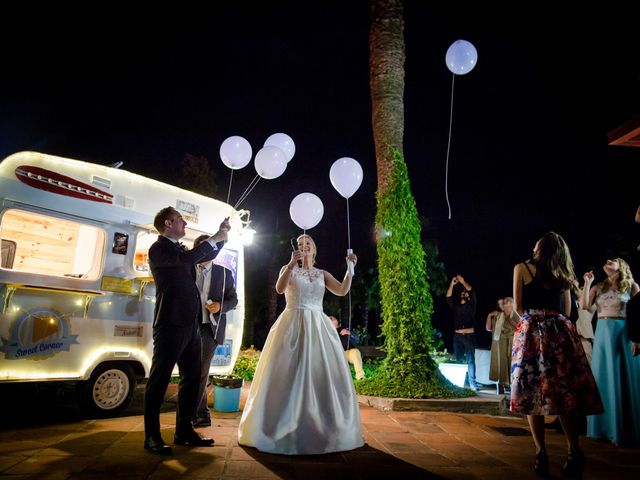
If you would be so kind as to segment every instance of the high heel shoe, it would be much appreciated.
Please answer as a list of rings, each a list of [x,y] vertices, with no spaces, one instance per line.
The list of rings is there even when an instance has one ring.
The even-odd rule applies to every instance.
[[[542,448],[536,455],[534,466],[534,470],[537,476],[544,478],[549,478],[549,462],[546,450]]]
[[[576,450],[569,453],[565,462],[561,468],[561,472],[564,476],[572,478],[582,478],[583,470],[586,462],[584,454],[581,450]]]

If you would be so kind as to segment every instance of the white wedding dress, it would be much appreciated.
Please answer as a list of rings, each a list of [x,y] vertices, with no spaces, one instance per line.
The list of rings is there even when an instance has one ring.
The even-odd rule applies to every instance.
[[[292,455],[319,454],[355,449],[364,445],[360,422],[359,408],[350,371],[336,330],[321,308],[325,288],[323,271],[316,269],[310,271],[295,267],[285,291],[286,307],[271,329],[260,357],[239,427],[238,436],[239,444],[256,448],[262,452]]]

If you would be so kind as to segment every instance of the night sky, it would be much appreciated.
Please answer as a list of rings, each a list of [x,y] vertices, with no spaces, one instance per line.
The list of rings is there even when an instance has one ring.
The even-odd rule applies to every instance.
[[[217,6],[214,11],[180,10],[131,11],[110,5],[101,11],[25,10],[3,14],[0,32],[0,157],[26,149],[103,164],[124,161],[123,169],[172,183],[184,154],[205,155],[217,171],[219,188],[226,193],[230,173],[217,155],[221,142],[231,134],[246,137],[256,153],[270,134],[284,131],[295,140],[297,152],[282,178],[261,181],[243,206],[249,209],[258,235],[255,250],[270,254],[269,235],[277,228],[294,228],[287,211],[292,198],[300,192],[315,192],[326,206],[323,221],[310,232],[319,244],[319,265],[341,276],[346,237],[345,202],[330,185],[328,171],[334,160],[347,155],[361,162],[365,178],[359,191],[351,198],[352,244],[363,268],[375,264],[373,229],[376,184],[368,71],[369,8],[366,1],[338,2],[265,2],[257,8],[246,1]],[[601,278],[601,266],[609,256],[624,256],[640,278],[640,226],[635,224],[640,148],[607,146],[607,133],[640,112],[640,32],[630,14],[609,1],[605,10],[566,12],[536,4],[537,10],[513,11],[455,5],[437,9],[413,0],[406,5],[405,156],[419,213],[429,218],[449,275],[462,274],[479,292],[478,327],[499,296],[510,295],[513,265],[528,258],[536,239],[550,229],[564,236],[572,251],[578,276],[591,266]],[[453,218],[448,220],[444,186],[452,75],[443,61],[448,46],[459,37],[472,42],[478,50],[478,65],[469,75],[456,77],[449,178]],[[255,175],[252,163],[235,174],[231,199],[236,200]],[[446,331],[447,313],[438,301],[434,324]]]

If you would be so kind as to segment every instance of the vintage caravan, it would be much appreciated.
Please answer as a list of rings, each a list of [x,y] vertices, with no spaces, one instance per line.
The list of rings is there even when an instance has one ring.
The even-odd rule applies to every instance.
[[[0,272],[0,300],[3,308],[0,317],[0,382],[51,381],[76,381],[79,403],[95,413],[112,414],[125,409],[132,397],[135,385],[149,375],[152,352],[152,324],[156,289],[147,262],[148,247],[158,238],[152,224],[155,213],[163,207],[174,206],[188,222],[184,243],[188,245],[201,233],[214,233],[223,219],[230,216],[231,229],[228,242],[215,260],[233,272],[239,300],[237,308],[228,314],[227,342],[216,350],[210,371],[213,375],[231,372],[240,348],[244,321],[243,242],[248,234],[246,212],[238,212],[225,203],[119,169],[34,152],[21,152],[8,157],[0,163],[0,233],[2,252]]]

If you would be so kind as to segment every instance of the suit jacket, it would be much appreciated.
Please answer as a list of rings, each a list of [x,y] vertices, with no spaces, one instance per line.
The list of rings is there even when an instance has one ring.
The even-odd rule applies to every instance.
[[[179,326],[184,327],[192,325],[200,320],[202,312],[199,293],[195,281],[196,276],[195,265],[200,262],[206,257],[215,257],[221,248],[222,243],[217,244],[217,249],[211,246],[208,242],[204,242],[194,249],[186,251],[166,237],[159,236],[157,241],[152,244],[149,250],[149,265],[156,284],[156,299],[153,328],[163,325]]]
[[[206,325],[212,328],[215,340],[218,345],[222,345],[225,339],[226,321],[226,313],[236,307],[238,303],[237,293],[235,289],[233,276],[231,271],[219,265],[213,264],[211,269],[211,273],[209,291],[207,298],[215,302],[222,302],[222,311],[214,315],[217,325],[209,323]],[[223,287],[224,280],[224,295],[222,295]]]

